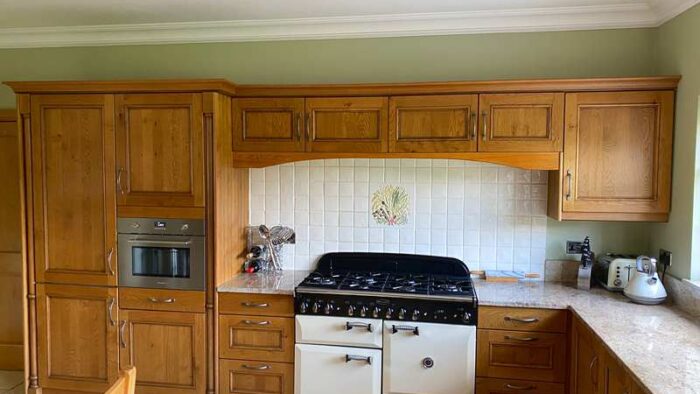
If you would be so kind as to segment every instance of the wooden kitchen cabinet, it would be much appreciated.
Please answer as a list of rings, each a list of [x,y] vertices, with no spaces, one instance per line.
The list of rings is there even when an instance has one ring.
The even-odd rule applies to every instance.
[[[566,393],[565,389],[565,385],[557,383],[535,382],[526,380],[508,379],[484,378],[477,378],[476,385],[476,394],[497,394],[520,393],[553,394],[562,394]]]
[[[220,358],[251,360],[281,362],[294,362],[294,319],[288,318],[261,316],[229,315],[220,315],[219,320],[220,346]]]
[[[117,379],[119,372],[119,356],[117,288],[39,284],[37,288],[37,326],[39,371],[39,379],[44,389],[61,389],[73,392],[82,391],[103,392]]]
[[[305,99],[306,125],[306,134],[307,140],[306,151],[310,152],[373,153],[388,152],[387,132],[388,128],[388,97],[332,97],[330,98],[309,98]]]
[[[293,379],[294,381],[294,365],[284,363],[256,362],[233,360],[220,360],[220,382],[219,393],[224,394],[249,394],[253,393],[268,394],[293,394],[294,390]]]
[[[116,216],[114,107],[113,96],[100,94],[86,95],[31,95],[31,132],[31,152],[30,183],[26,192],[33,197],[29,201],[33,205],[31,227],[33,250],[29,255],[34,260],[37,282],[67,283],[87,285],[117,285]]]
[[[202,93],[159,93],[157,94],[128,94],[116,95],[116,106],[119,117],[117,124],[117,173],[118,203],[120,207],[163,207],[178,208],[204,207],[205,174],[204,169],[204,150]]]
[[[578,319],[574,319],[574,323],[572,326],[570,389],[570,394],[602,394],[603,392],[601,383],[603,355],[603,350],[601,345],[592,332],[586,327]]]
[[[478,95],[450,95],[391,97],[389,101],[389,152],[475,152],[477,148],[478,104]]]
[[[561,170],[550,174],[549,215],[557,219],[576,220],[667,221],[670,208],[674,97],[674,91],[634,91],[624,92],[570,93],[566,95],[566,121],[565,142]]]
[[[480,136],[478,150],[484,152],[557,152],[562,150],[563,137],[564,93],[511,93],[509,94],[483,94],[479,96],[480,126]]]
[[[120,312],[120,355],[120,368],[135,366],[137,371],[136,384],[137,392],[145,394],[190,394],[206,392],[206,335],[205,314],[199,313],[146,311],[142,310],[122,310]]]
[[[251,152],[303,152],[305,148],[305,142],[304,127],[305,123],[304,112],[304,98],[242,98],[232,100],[233,132],[233,150]]]

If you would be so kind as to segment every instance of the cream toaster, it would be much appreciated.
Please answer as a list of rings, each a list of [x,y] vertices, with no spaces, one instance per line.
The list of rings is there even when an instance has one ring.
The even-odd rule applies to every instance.
[[[632,255],[611,254],[607,254],[599,258],[593,269],[593,276],[598,283],[610,291],[623,291],[636,273],[636,256]]]

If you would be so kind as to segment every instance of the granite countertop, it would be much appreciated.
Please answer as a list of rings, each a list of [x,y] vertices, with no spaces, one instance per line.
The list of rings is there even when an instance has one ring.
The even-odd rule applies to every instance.
[[[668,305],[650,306],[634,304],[622,295],[597,288],[587,291],[578,290],[570,285],[555,282],[523,281],[516,283],[496,283],[476,280],[475,284],[480,306],[502,306],[559,309],[570,309],[598,334],[603,342],[636,377],[642,384],[654,394],[700,394],[700,322]],[[263,273],[249,274],[240,274],[218,287],[218,292],[233,292],[293,295],[295,287],[308,275],[309,271],[284,271],[276,274]]]
[[[582,319],[601,338],[603,342],[646,388],[655,394],[700,394],[700,323],[677,309],[666,305],[652,306],[633,304],[623,295],[596,288],[589,291],[582,291],[562,283],[541,282],[498,283],[475,281],[480,306],[502,306],[565,309],[570,309]]]
[[[290,270],[277,273],[241,273],[216,288],[218,292],[250,293],[267,294],[282,294],[293,295],[295,287],[309,274],[309,271],[297,270]]]

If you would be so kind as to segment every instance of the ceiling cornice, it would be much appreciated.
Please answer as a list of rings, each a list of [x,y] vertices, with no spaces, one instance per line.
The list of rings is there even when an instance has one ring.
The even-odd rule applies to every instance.
[[[58,27],[14,28],[0,29],[0,48],[21,48],[191,43],[232,42],[321,39],[423,36],[486,33],[588,30],[623,28],[656,27],[696,4],[699,0],[662,0],[653,8],[645,3],[595,6],[462,12],[339,17],[238,21],[135,24]]]

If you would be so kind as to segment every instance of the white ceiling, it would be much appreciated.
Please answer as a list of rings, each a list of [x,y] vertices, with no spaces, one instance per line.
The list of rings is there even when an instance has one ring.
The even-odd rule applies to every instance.
[[[657,26],[698,3],[699,0],[192,0],[0,0],[0,47],[24,47],[169,43],[182,42],[210,42],[334,38],[408,36],[519,31],[543,31],[642,27]]]

